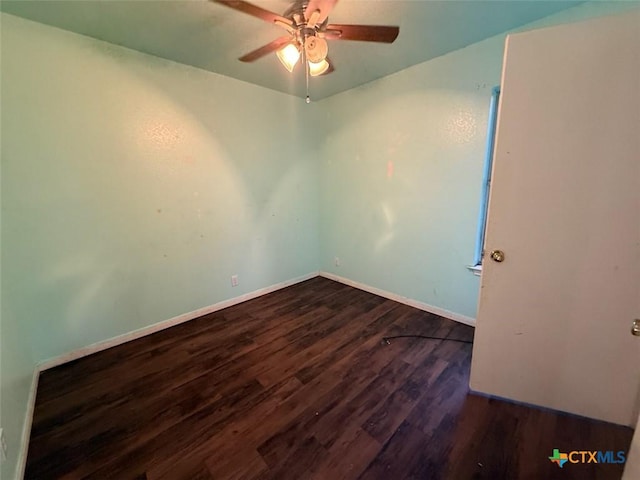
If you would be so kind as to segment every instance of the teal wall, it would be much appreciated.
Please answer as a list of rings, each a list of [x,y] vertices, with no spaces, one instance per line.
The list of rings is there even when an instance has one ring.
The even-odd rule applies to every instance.
[[[318,220],[317,161],[305,152],[300,126],[307,107],[300,99],[4,14],[2,20],[2,393],[2,425],[6,426],[10,452],[16,452],[26,401],[27,388],[35,363],[230,298],[318,271]],[[240,285],[232,289],[229,276],[239,274]],[[3,468],[5,475],[14,465],[14,457]]]
[[[321,221],[322,269],[359,282],[467,316],[475,316],[478,281],[464,266],[472,262],[489,100],[492,87],[499,82],[501,64],[500,43],[498,39],[495,44],[483,42],[416,66],[323,101],[328,125],[322,158]],[[334,266],[335,256],[340,257],[340,267]]]
[[[321,270],[469,317],[475,317],[480,279],[465,268],[473,259],[485,148],[488,112],[492,87],[499,85],[505,33],[321,101],[326,134],[321,150]],[[577,20],[637,7],[637,2],[598,2],[578,6],[521,28],[525,29]],[[334,264],[334,257],[340,257],[340,267]]]

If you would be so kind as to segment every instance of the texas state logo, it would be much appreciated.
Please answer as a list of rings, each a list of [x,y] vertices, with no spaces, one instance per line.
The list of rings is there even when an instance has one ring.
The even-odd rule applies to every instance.
[[[612,451],[572,451],[568,453],[559,452],[559,449],[555,448],[552,456],[548,457],[551,462],[557,464],[560,469],[568,462],[573,464],[582,463],[621,464],[626,462],[626,456],[624,451],[620,451],[616,452]]]
[[[553,450],[553,455],[549,457],[548,457],[551,461],[552,463],[556,463],[561,469],[568,460],[568,454],[566,453],[561,453],[558,448]]]

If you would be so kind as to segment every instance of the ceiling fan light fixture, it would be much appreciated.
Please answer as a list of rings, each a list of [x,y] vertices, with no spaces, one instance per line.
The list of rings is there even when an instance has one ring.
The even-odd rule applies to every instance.
[[[290,72],[292,72],[300,57],[300,51],[292,42],[284,47],[276,51],[276,55],[285,68]]]
[[[267,55],[275,52],[279,60],[288,71],[292,73],[301,56],[308,90],[309,77],[332,73],[335,69],[333,63],[327,58],[328,50],[327,40],[345,40],[365,42],[393,43],[399,35],[399,26],[335,24],[329,23],[329,16],[338,0],[292,0],[292,5],[281,15],[265,9],[245,0],[208,0],[234,10],[254,17],[287,30],[287,34],[276,39],[240,57],[241,62],[253,62]]]
[[[311,62],[317,63],[321,63],[326,57],[328,53],[328,45],[325,39],[314,36],[310,36],[305,39],[304,46],[307,59]]]
[[[314,77],[319,76],[325,73],[329,68],[329,64],[325,58],[319,62],[313,63],[315,62],[308,61],[309,69],[309,74]]]

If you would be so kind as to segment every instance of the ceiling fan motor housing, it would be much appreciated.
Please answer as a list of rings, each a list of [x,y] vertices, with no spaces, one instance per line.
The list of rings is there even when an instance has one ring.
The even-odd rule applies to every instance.
[[[296,0],[292,4],[283,14],[284,17],[295,21],[299,24],[306,23],[305,15],[305,11],[308,5],[309,1],[307,0]],[[303,21],[299,22],[296,21],[296,17]]]

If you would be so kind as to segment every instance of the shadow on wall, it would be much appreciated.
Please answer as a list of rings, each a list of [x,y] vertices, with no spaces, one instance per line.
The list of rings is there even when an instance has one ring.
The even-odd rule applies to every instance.
[[[15,115],[11,127],[3,131],[3,152],[7,152],[3,173],[8,177],[3,225],[8,233],[5,250],[12,252],[3,273],[13,280],[7,292],[13,311],[24,320],[38,361],[251,291],[317,271],[317,197],[314,156],[305,157],[302,143],[289,141],[299,122],[299,112],[292,102],[299,99],[9,16],[3,22],[3,114]],[[229,278],[238,273],[241,286],[232,290]]]

